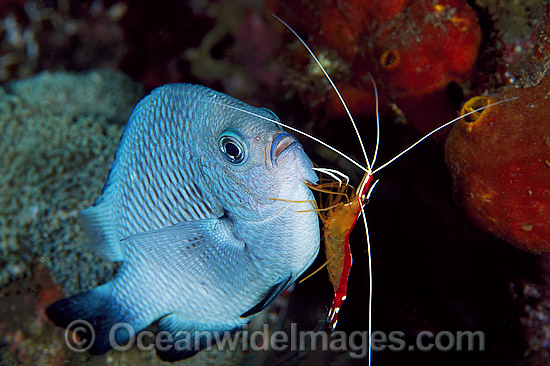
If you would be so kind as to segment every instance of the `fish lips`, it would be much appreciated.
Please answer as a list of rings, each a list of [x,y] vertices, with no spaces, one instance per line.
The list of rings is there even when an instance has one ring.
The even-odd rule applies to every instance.
[[[269,161],[272,169],[279,169],[282,162],[288,155],[293,155],[298,169],[304,181],[314,182],[317,180],[317,176],[312,169],[313,165],[305,153],[302,146],[293,135],[285,132],[279,132],[274,135],[270,149],[269,156]]]
[[[277,170],[281,162],[291,151],[297,148],[303,149],[300,143],[291,134],[284,132],[280,132],[273,135],[269,156],[270,158],[271,167]]]

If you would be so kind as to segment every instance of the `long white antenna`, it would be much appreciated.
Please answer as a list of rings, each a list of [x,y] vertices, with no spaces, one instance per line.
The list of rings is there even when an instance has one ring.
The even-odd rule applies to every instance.
[[[372,361],[372,348],[371,344],[372,328],[372,302],[373,296],[372,263],[371,247],[368,227],[365,212],[362,204],[361,208],[361,212],[364,224],[366,234],[367,242],[368,259],[369,271],[369,295],[368,318],[368,332],[369,336],[368,353],[368,365],[370,366]]]
[[[474,110],[458,117],[440,126],[424,136],[407,148],[384,164],[373,171],[372,174],[374,174],[387,166],[396,160],[430,136],[442,129],[452,124],[457,121],[470,115],[481,111],[492,106],[501,104],[518,98],[510,98],[487,105]]]
[[[370,168],[366,168],[342,152],[319,139],[307,133],[276,120],[245,110],[241,108],[222,103],[206,100],[200,99],[202,102],[214,104],[222,106],[236,110],[256,117],[276,124],[285,128],[303,135],[311,139],[333,151],[339,155],[346,159],[366,173]]]
[[[361,148],[367,164],[367,168],[363,168],[360,164],[355,161],[331,146],[310,135],[274,120],[231,106],[227,106],[242,111],[270,121],[304,135],[320,143],[324,146],[336,152],[360,168],[369,175],[373,175],[393,162],[427,138],[442,129],[467,116],[482,111],[491,106],[499,104],[515,99],[514,98],[501,101],[479,108],[454,119],[435,129],[420,139],[403,151],[378,168],[373,171],[378,154],[380,137],[379,102],[378,93],[375,81],[371,74],[368,74],[373,85],[375,97],[375,108],[377,123],[377,127],[376,144],[372,164],[370,163],[356,124],[344,100],[339,91],[321,63],[310,48],[294,30],[285,22],[280,18],[273,14],[286,28],[290,30],[306,49],[317,64],[333,88],[345,110],[351,122],[360,143]],[[369,299],[368,322],[369,340],[368,365],[371,365],[372,359],[372,351],[370,339],[372,332],[372,295],[373,293],[371,244],[366,217],[363,206],[361,206],[361,213],[366,231],[369,268]],[[379,182],[377,180],[366,195],[368,199],[375,185]]]
[[[326,71],[325,69],[313,52],[309,47],[295,31],[285,22],[280,18],[274,14],[272,14],[275,18],[281,22],[284,26],[292,32],[303,45],[307,50],[322,71],[336,93],[348,116],[352,124],[359,141],[367,166],[367,170],[370,172],[372,170],[371,165],[365,150],[364,145],[359,133],[355,122],[345,102],[339,91],[336,87],[333,81]]]
[[[372,163],[372,168],[374,168],[378,153],[379,149],[380,133],[380,128],[379,107],[379,99],[377,87],[375,81],[373,77],[369,71],[368,75],[370,79],[373,86],[375,97],[375,106],[376,124],[377,128],[376,143],[374,155]]]
[[[367,166],[367,170],[364,171],[369,175],[372,175],[372,168],[376,159],[379,143],[379,133],[380,129],[378,111],[378,94],[374,80],[370,74],[369,75],[374,86],[376,105],[377,129],[377,136],[375,152],[372,165],[370,163],[362,140],[354,120],[342,96],[323,66],[309,47],[295,31],[285,22],[274,14],[272,15],[279,20],[283,24],[294,34],[307,50],[320,68],[336,93],[348,116],[352,124],[359,141]],[[370,339],[372,332],[372,263],[371,248],[368,227],[363,207],[361,204],[361,211],[366,232],[367,240],[368,257],[369,265],[369,299],[368,322],[369,341],[368,350],[368,365],[370,366],[372,361],[372,354],[371,339]],[[368,194],[370,195],[371,190]]]

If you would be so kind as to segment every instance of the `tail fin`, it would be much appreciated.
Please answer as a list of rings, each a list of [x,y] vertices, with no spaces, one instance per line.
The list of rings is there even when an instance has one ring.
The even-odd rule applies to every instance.
[[[109,338],[111,330],[115,324],[125,322],[119,310],[116,309],[109,297],[109,284],[105,284],[90,291],[84,292],[68,298],[60,300],[51,305],[46,309],[46,313],[50,320],[59,326],[75,331],[81,339],[79,347],[83,348],[91,344],[88,351],[93,354],[102,354],[112,348],[112,343]],[[114,341],[121,345],[129,339],[129,334],[127,330],[122,328],[115,332]]]

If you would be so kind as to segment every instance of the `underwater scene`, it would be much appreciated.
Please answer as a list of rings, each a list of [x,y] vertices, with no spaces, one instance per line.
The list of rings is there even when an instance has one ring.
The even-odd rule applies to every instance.
[[[550,0],[186,0],[0,0],[0,365],[550,365]]]

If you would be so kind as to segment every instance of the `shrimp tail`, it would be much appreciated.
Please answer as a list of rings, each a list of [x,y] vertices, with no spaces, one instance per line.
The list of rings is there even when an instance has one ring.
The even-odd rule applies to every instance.
[[[346,237],[346,240],[344,246],[344,261],[338,287],[335,292],[335,295],[330,309],[327,318],[327,322],[331,331],[334,331],[338,320],[338,314],[341,307],[346,299],[347,295],[347,285],[352,263],[352,257],[349,242]]]
[[[352,258],[349,240],[349,236],[352,231],[361,210],[362,204],[361,196],[357,196],[349,203],[341,206],[329,213],[324,231],[325,249],[328,263],[327,267],[330,279],[333,285],[335,295],[327,319],[330,329],[334,330],[336,326],[338,313],[346,298],[348,279],[352,264]]]

